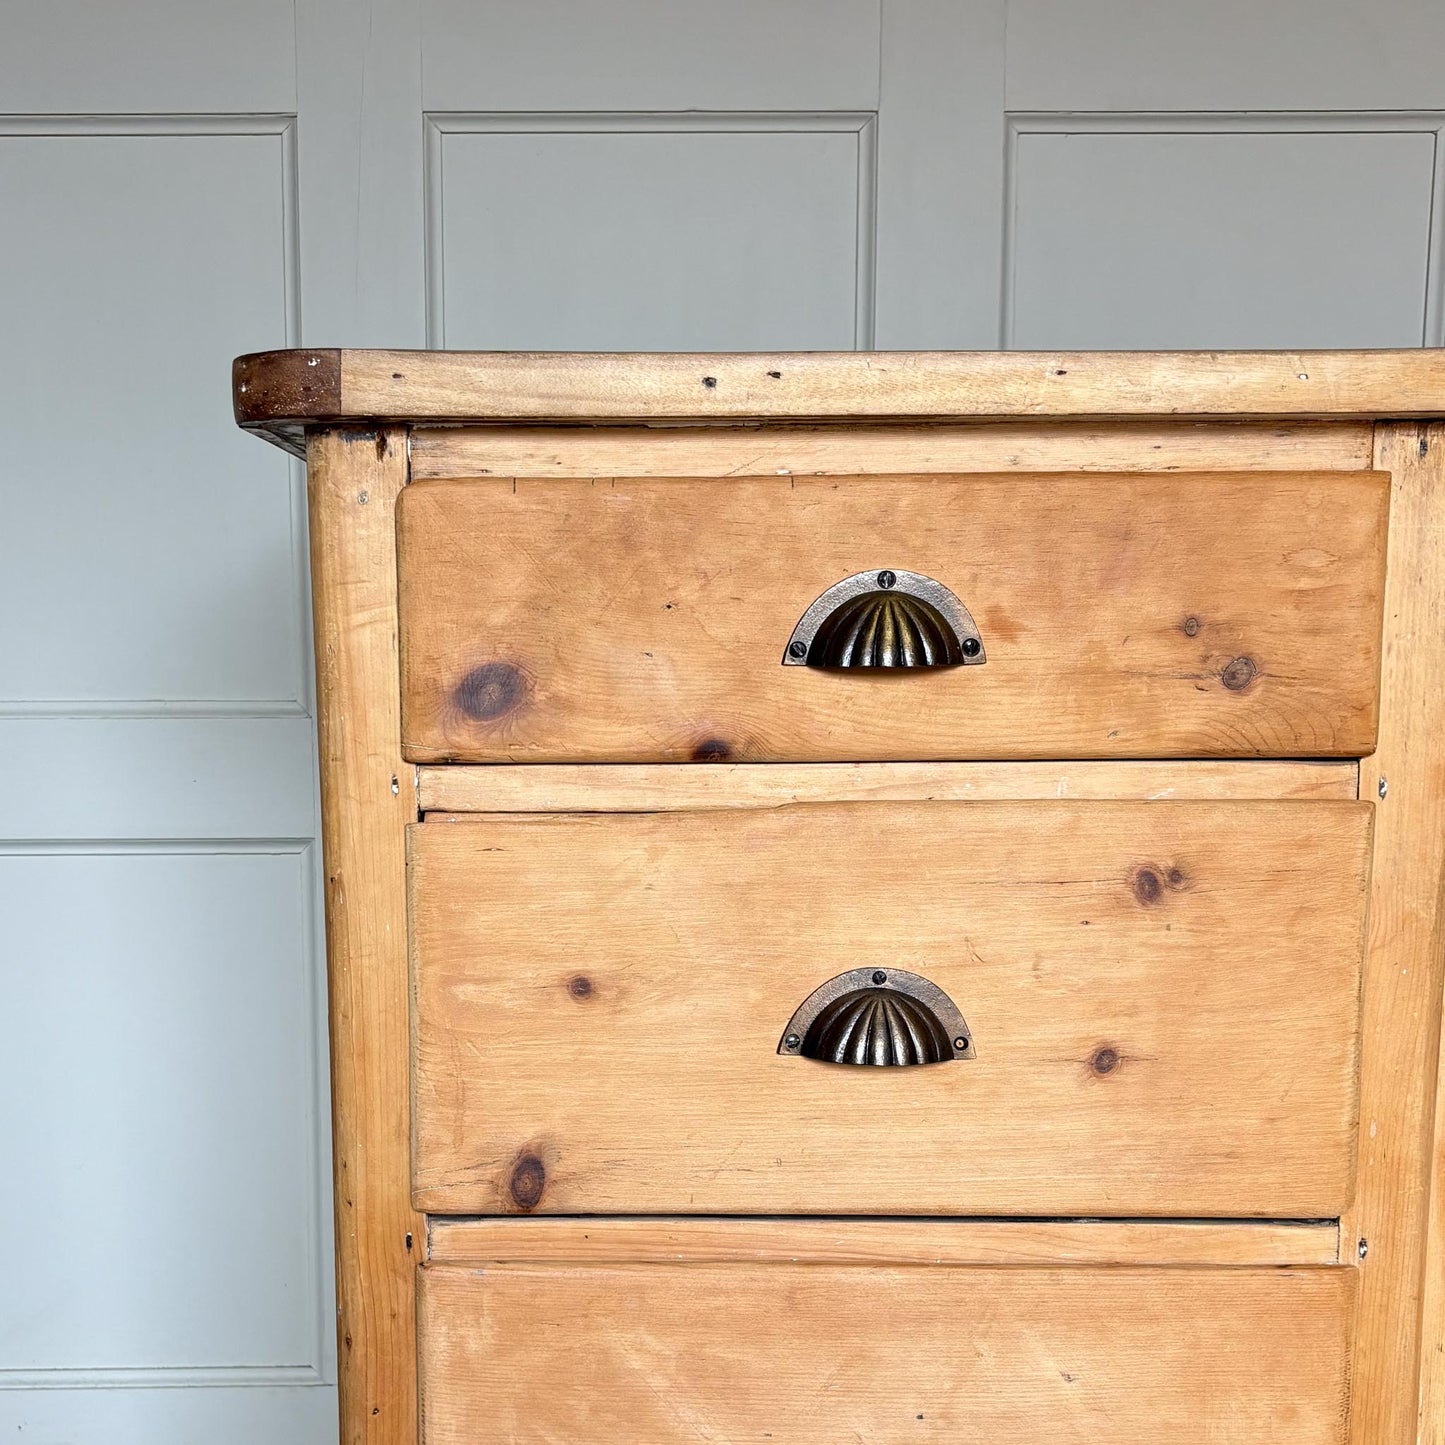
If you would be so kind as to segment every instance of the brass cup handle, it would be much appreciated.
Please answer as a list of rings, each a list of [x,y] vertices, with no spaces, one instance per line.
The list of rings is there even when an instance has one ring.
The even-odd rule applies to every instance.
[[[941,988],[919,975],[895,969],[860,968],[836,976],[813,991],[792,1015],[778,1045],[778,1053],[846,1065],[909,1066],[975,1058],[972,1035],[958,1007]]]
[[[783,665],[830,669],[917,669],[983,665],[986,658],[980,634],[968,610],[949,588],[932,578],[914,572],[884,568],[855,574],[829,587],[807,609],[794,628],[782,657]]]

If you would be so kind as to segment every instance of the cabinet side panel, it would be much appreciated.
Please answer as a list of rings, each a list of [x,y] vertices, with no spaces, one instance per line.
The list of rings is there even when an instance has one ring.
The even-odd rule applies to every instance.
[[[1445,867],[1445,772],[1439,752],[1445,725],[1445,691],[1439,682],[1445,630],[1445,425],[1390,422],[1376,429],[1376,468],[1392,473],[1378,747],[1361,765],[1361,796],[1379,800],[1365,973],[1358,1185],[1354,1207],[1341,1224],[1344,1251],[1363,1252],[1354,1379],[1353,1439],[1357,1445],[1402,1445],[1416,1438],[1420,1330],[1441,996],[1441,885]],[[1434,1378],[1440,1356],[1432,1349],[1426,1381]],[[1421,1438],[1440,1439],[1438,1419]]]
[[[415,817],[415,799],[399,749],[394,505],[407,476],[404,431],[335,431],[319,432],[309,443],[309,484],[326,903],[333,1106],[341,1433],[341,1445],[412,1445],[416,1437],[415,1342],[413,1264],[423,1227],[408,1198],[408,1023],[403,827]]]

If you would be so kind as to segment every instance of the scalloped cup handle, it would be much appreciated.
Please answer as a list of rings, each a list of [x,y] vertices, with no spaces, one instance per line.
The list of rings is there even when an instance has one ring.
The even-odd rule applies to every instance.
[[[968,610],[951,590],[936,579],[905,570],[884,569],[853,574],[827,589],[809,606],[793,630],[783,654],[783,665],[830,669],[876,669],[919,670],[984,664],[986,657],[981,637]]]
[[[959,1009],[945,992],[925,977],[900,970],[862,968],[839,974],[814,990],[792,1015],[779,1043],[777,1053],[843,1065],[872,1066],[912,1066],[975,1058],[972,1035]]]

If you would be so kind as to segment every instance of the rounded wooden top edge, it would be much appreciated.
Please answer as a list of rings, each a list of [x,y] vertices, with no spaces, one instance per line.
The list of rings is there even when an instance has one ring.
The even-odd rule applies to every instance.
[[[338,349],[285,349],[237,356],[232,365],[233,412],[239,426],[258,425],[281,421],[317,422],[342,418],[341,389],[342,351]]]
[[[233,397],[237,423],[264,432],[285,425],[629,422],[951,420],[1352,419],[1445,417],[1445,349],[1318,351],[1065,352],[557,353],[287,349],[240,356],[233,364]]]

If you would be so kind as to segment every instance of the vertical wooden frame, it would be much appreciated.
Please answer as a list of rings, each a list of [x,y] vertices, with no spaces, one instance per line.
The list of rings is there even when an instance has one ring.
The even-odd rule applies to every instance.
[[[416,816],[411,772],[400,756],[394,506],[407,474],[405,430],[393,429],[313,432],[307,448],[326,902],[335,1191],[341,1445],[415,1445],[417,1419],[413,1272],[424,1242],[423,1221],[411,1209],[408,1170],[408,1025],[404,829]]]
[[[1445,580],[1440,576],[1445,555],[1445,427],[1397,428],[1417,433],[1414,450],[1421,467],[1435,466],[1433,508],[1421,519],[1421,556],[1416,571],[1427,591],[1415,607],[1413,644],[1423,653],[1418,665],[1425,674],[1420,689],[1433,699],[1433,710],[1421,714],[1416,738],[1419,765],[1428,768],[1432,785],[1419,821],[1425,830],[1419,841],[1422,852],[1429,853],[1439,875],[1445,867],[1439,855],[1445,824],[1445,745],[1439,737],[1445,682],[1428,664],[1445,656]],[[1427,1233],[1420,1267],[1422,1271],[1418,1437],[1422,1445],[1445,1445],[1445,1057],[1438,1057],[1431,1126],[1420,1125],[1420,1146],[1423,1150],[1421,1188],[1428,1190]],[[1430,956],[1437,964],[1445,947],[1442,937],[1441,887],[1437,886],[1429,940]],[[1428,889],[1428,879],[1421,878],[1422,896]],[[1402,438],[1400,443],[1406,456],[1410,450]]]
[[[1357,1259],[1361,1274],[1356,1338],[1351,1440],[1357,1445],[1405,1445],[1416,1438],[1420,1384],[1427,1404],[1420,1434],[1438,1441],[1445,1426],[1435,1413],[1443,1362],[1438,1357],[1441,1282],[1425,1279],[1442,979],[1441,887],[1445,877],[1445,681],[1445,424],[1381,423],[1376,430],[1375,465],[1393,475],[1382,661],[1380,726],[1376,752],[1361,764],[1361,796],[1378,800],[1363,1009],[1359,1168],[1354,1206],[1342,1222],[1342,1252]],[[1439,1221],[1428,1261],[1438,1275],[1445,1239],[1445,1220]],[[1422,1307],[1428,1302],[1427,1338],[1433,1338],[1421,1375]]]
[[[1435,1092],[1434,1135],[1430,1161],[1428,1230],[1423,1268],[1424,1274],[1420,1352],[1419,1445],[1445,1445],[1445,1067],[1441,1067]]]

